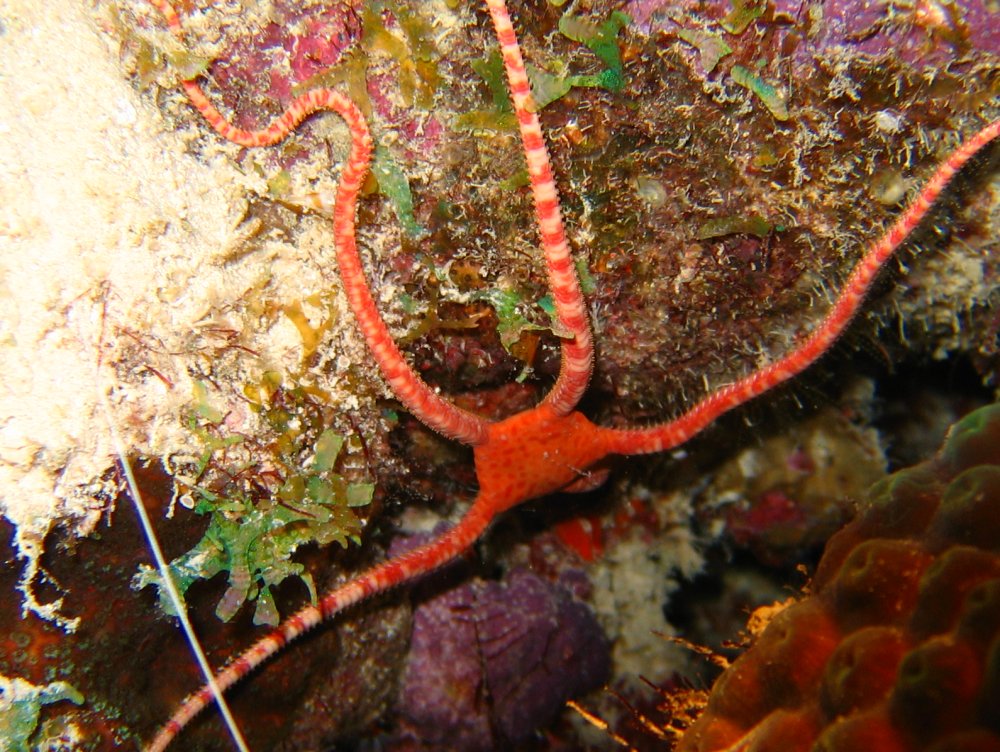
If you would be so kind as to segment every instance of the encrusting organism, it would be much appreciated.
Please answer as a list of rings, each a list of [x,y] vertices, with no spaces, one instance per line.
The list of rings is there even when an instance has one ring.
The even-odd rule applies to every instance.
[[[404,666],[396,712],[400,721],[387,746],[468,750],[502,749],[528,742],[537,729],[547,727],[567,699],[600,687],[607,681],[611,666],[610,645],[590,607],[574,598],[569,590],[521,566],[497,581],[474,577],[453,588],[423,600],[415,610],[410,649]],[[433,537],[431,532],[393,540],[388,555],[407,550]]]
[[[717,679],[704,711],[679,741],[680,752],[780,749],[784,751],[853,752],[857,750],[963,752],[1000,750],[1000,403],[975,411],[953,426],[942,448],[932,460],[898,472],[875,484],[856,519],[830,539],[807,595],[775,615],[750,648]]]
[[[708,395],[678,418],[662,424],[637,429],[613,429],[595,425],[575,408],[587,389],[595,355],[589,317],[561,219],[558,195],[524,64],[504,0],[486,0],[503,58],[524,150],[561,345],[561,368],[551,392],[535,407],[495,423],[451,404],[421,379],[404,358],[377,309],[364,274],[356,242],[355,224],[359,193],[372,159],[373,143],[363,114],[347,96],[328,88],[313,89],[295,99],[281,116],[261,131],[248,131],[233,126],[210,102],[195,79],[182,82],[191,103],[221,136],[242,146],[259,147],[280,143],[306,117],[320,110],[333,110],[345,120],[351,133],[351,150],[338,182],[333,213],[333,239],[342,285],[358,324],[381,371],[399,401],[420,421],[447,437],[473,446],[479,492],[461,521],[434,540],[403,555],[389,559],[321,597],[316,605],[307,605],[220,670],[215,683],[223,691],[302,634],[354,604],[434,570],[469,549],[497,515],[528,500],[559,491],[594,489],[608,475],[602,461],[611,455],[632,455],[659,452],[686,442],[724,414],[799,374],[830,348],[859,309],[878,271],[925,215],[936,198],[964,164],[1000,135],[1000,120],[986,125],[945,160],[892,227],[863,254],[831,307],[815,329],[783,357]],[[188,697],[150,743],[148,750],[163,750],[212,699],[212,689],[207,686]],[[151,0],[176,35],[182,34],[179,16],[166,0]]]

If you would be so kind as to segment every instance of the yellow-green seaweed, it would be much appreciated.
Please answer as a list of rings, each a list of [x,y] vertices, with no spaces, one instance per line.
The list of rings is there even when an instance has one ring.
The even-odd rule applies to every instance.
[[[4,752],[27,752],[48,747],[49,740],[37,738],[40,715],[43,706],[65,701],[80,705],[85,701],[83,695],[72,686],[64,681],[56,681],[46,685],[34,685],[19,677],[11,678],[0,676],[0,749]]]
[[[489,88],[493,107],[488,110],[475,110],[458,115],[455,119],[454,126],[457,130],[477,132],[510,132],[516,130],[517,122],[514,116],[512,104],[508,95],[502,58],[498,51],[493,49],[485,57],[471,61],[471,67],[482,78]]]
[[[275,436],[270,443],[249,445],[250,439],[224,435],[221,425],[203,417],[206,398],[199,391],[190,423],[206,448],[191,477],[174,479],[192,497],[196,513],[210,517],[208,526],[199,543],[167,565],[182,596],[195,582],[228,572],[228,587],[218,604],[215,612],[221,620],[229,621],[246,601],[256,601],[254,622],[274,625],[280,620],[270,588],[290,577],[299,577],[316,601],[315,585],[303,565],[291,559],[301,545],[360,542],[361,523],[353,509],[370,504],[375,487],[370,483],[351,483],[335,471],[345,442],[343,437],[323,425],[323,413],[304,388],[281,388],[278,374],[266,374],[258,388],[245,391],[270,428]],[[159,590],[159,605],[167,613],[174,613],[159,571],[143,565],[131,583],[136,590],[154,584]],[[258,477],[266,465],[267,481]],[[245,451],[229,452],[240,443]]]
[[[708,239],[737,234],[751,235],[762,238],[771,233],[775,226],[759,215],[754,214],[748,215],[733,215],[709,219],[701,225],[696,234],[697,239]]]
[[[723,29],[730,33],[737,35],[742,34],[751,23],[763,15],[767,8],[767,0],[733,0],[731,10],[720,23]]]
[[[680,29],[677,33],[679,38],[698,49],[701,66],[706,73],[711,73],[715,68],[720,60],[732,53],[732,49],[719,35],[703,31],[684,29]]]
[[[734,65],[731,71],[732,80],[739,85],[747,89],[757,96],[772,114],[776,120],[785,121],[789,119],[790,115],[787,109],[785,94],[766,82],[746,68],[740,65]]]
[[[426,110],[432,106],[434,95],[440,83],[438,68],[440,55],[433,42],[433,33],[430,23],[417,11],[399,0],[377,0],[366,5],[362,13],[363,37],[365,49],[370,52],[379,51],[393,57],[399,68],[399,80],[400,94],[407,106],[416,106]],[[384,17],[390,15],[397,21],[400,33],[396,33],[385,25]]]

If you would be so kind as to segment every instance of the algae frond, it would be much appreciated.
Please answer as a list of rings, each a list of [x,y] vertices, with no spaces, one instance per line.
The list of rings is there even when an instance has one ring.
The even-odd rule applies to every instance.
[[[360,543],[361,522],[354,510],[369,504],[375,487],[370,483],[349,483],[337,470],[346,438],[325,427],[319,403],[302,387],[283,388],[276,374],[266,374],[263,382],[245,391],[269,427],[272,440],[263,446],[242,436],[227,434],[222,424],[226,416],[208,403],[204,386],[197,389],[188,428],[200,438],[205,450],[190,477],[174,475],[179,491],[192,501],[196,513],[209,517],[209,524],[200,542],[168,565],[182,595],[196,582],[226,572],[229,586],[215,609],[222,621],[230,620],[246,601],[256,601],[255,624],[277,624],[279,617],[271,589],[291,576],[300,578],[316,602],[315,584],[303,565],[293,560],[293,555],[303,544]],[[144,565],[132,582],[137,589],[152,585],[159,587],[160,605],[166,613],[174,613],[158,571]]]

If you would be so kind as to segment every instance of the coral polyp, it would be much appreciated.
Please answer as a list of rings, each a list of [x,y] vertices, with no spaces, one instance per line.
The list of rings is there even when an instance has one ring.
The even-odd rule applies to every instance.
[[[857,750],[961,752],[1000,750],[1000,448],[1000,408],[999,404],[975,411],[954,426],[936,457],[923,464],[898,472],[875,485],[855,520],[831,538],[807,595],[775,616],[752,646],[716,682],[704,712],[681,739],[678,752],[781,749],[820,752],[853,752]]]

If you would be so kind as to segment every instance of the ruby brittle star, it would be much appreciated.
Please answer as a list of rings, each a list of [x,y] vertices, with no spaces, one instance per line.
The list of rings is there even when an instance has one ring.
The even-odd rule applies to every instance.
[[[236,127],[213,106],[195,79],[181,84],[194,107],[223,138],[246,147],[272,146],[287,137],[303,119],[318,111],[334,111],[348,124],[352,147],[337,184],[333,214],[333,243],[343,287],[358,325],[382,373],[398,400],[425,425],[449,438],[472,446],[479,490],[470,507],[457,524],[427,544],[378,565],[322,596],[315,605],[305,606],[220,669],[212,682],[187,697],[146,748],[152,752],[163,750],[206,705],[296,638],[352,605],[439,568],[471,548],[497,515],[526,501],[559,491],[589,489],[604,476],[596,467],[609,455],[634,455],[661,452],[687,442],[723,414],[795,377],[829,350],[861,306],[879,270],[923,218],[936,198],[966,162],[1000,135],[1000,120],[987,124],[948,157],[885,234],[866,249],[821,322],[785,356],[707,395],[678,418],[653,426],[631,429],[614,429],[596,425],[575,408],[587,389],[595,357],[588,311],[566,239],[555,182],[519,46],[504,0],[486,0],[504,63],[527,166],[546,271],[560,333],[561,367],[553,387],[537,406],[495,423],[450,403],[420,378],[397,347],[373,300],[358,251],[355,224],[359,192],[372,159],[373,141],[362,113],[348,97],[332,89],[318,88],[299,96],[269,127],[251,132]],[[175,35],[182,36],[180,18],[166,0],[151,0]]]

